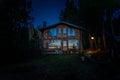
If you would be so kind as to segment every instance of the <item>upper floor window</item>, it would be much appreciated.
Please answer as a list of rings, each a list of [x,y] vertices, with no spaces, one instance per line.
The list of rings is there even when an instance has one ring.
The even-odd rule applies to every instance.
[[[61,33],[61,28],[58,28],[58,33]]]
[[[67,33],[67,29],[65,28],[63,28],[63,33]]]
[[[68,28],[68,36],[75,36],[75,29],[71,28]]]
[[[49,30],[49,36],[56,36],[56,28],[53,28]]]

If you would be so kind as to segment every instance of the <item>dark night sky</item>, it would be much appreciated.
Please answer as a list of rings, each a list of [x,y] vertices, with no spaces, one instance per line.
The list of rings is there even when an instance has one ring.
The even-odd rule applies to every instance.
[[[42,25],[42,22],[45,21],[47,22],[47,25],[49,25],[57,23],[59,21],[59,17],[61,9],[65,7],[65,4],[66,0],[32,0],[32,4],[33,12],[32,10],[31,14],[34,19],[33,23],[35,27],[39,25]],[[76,5],[77,4],[77,0],[75,0]]]

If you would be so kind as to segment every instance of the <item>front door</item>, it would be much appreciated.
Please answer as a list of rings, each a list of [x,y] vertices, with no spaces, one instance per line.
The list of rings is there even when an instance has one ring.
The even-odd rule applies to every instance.
[[[67,40],[63,40],[63,51],[67,51]]]

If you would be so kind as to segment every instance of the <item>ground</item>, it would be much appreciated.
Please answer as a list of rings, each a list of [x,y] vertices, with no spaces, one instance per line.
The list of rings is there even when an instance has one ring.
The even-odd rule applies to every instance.
[[[120,80],[119,74],[120,76],[119,68],[120,66],[118,64],[108,63],[95,63],[89,60],[85,61],[86,62],[81,61],[80,56],[81,55],[47,55],[40,59],[36,59],[29,62],[18,64],[4,66],[0,67],[0,80],[65,80],[63,79],[70,80],[101,80],[105,79],[108,80]]]

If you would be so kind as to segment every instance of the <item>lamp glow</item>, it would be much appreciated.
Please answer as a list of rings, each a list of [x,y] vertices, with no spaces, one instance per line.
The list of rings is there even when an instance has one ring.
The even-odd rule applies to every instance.
[[[91,37],[91,39],[94,39],[94,37]]]

